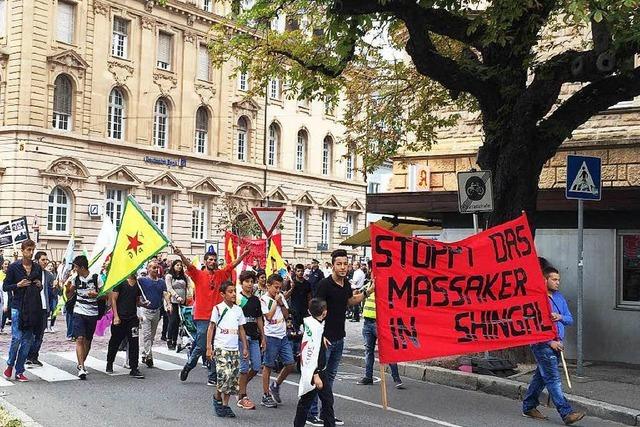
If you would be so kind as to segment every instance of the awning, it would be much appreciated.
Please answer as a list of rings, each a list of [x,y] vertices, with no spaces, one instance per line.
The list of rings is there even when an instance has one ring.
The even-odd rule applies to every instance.
[[[403,235],[409,236],[413,235],[414,231],[439,231],[443,228],[438,223],[431,221],[425,221],[394,219],[389,218],[376,221],[374,224],[382,228],[396,232]],[[354,247],[363,246],[370,246],[370,226],[367,227],[342,242],[341,245]]]

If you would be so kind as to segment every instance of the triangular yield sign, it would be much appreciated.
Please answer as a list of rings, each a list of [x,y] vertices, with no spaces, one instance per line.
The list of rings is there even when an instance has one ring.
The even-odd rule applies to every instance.
[[[285,211],[285,208],[280,208],[256,207],[251,209],[261,229],[267,238],[269,238],[279,223]]]
[[[579,192],[592,194],[597,195],[599,190],[597,186],[596,186],[592,177],[585,162],[583,162],[570,188],[570,191],[575,192]]]

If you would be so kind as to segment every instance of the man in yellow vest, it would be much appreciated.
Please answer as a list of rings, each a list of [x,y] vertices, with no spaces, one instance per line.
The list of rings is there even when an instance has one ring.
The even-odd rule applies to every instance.
[[[359,385],[369,385],[373,384],[373,368],[375,356],[375,348],[377,340],[376,313],[375,293],[373,290],[365,301],[363,312],[364,322],[362,331],[364,340],[365,352],[365,376],[356,383]],[[400,377],[397,364],[389,364],[391,374],[397,389],[403,389],[405,388]],[[368,266],[371,273],[371,287],[375,286],[372,268],[372,262],[368,260]]]

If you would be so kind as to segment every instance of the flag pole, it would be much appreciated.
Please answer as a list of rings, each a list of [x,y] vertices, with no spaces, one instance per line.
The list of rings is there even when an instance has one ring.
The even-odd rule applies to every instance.
[[[381,395],[382,405],[385,410],[387,410],[388,404],[387,395],[386,380],[385,369],[385,365],[381,364],[379,364],[380,368],[381,388]]]
[[[563,351],[560,351],[561,358],[564,372],[567,380],[568,386],[571,390],[572,386],[571,381],[569,375],[566,362]]]

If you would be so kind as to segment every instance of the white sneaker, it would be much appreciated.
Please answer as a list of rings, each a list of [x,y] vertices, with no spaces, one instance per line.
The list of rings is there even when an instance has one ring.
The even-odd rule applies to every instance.
[[[87,371],[82,367],[79,367],[78,372],[78,376],[80,379],[81,380],[86,380],[87,375]]]
[[[125,369],[130,369],[130,366],[128,362],[124,362],[123,367]]]

